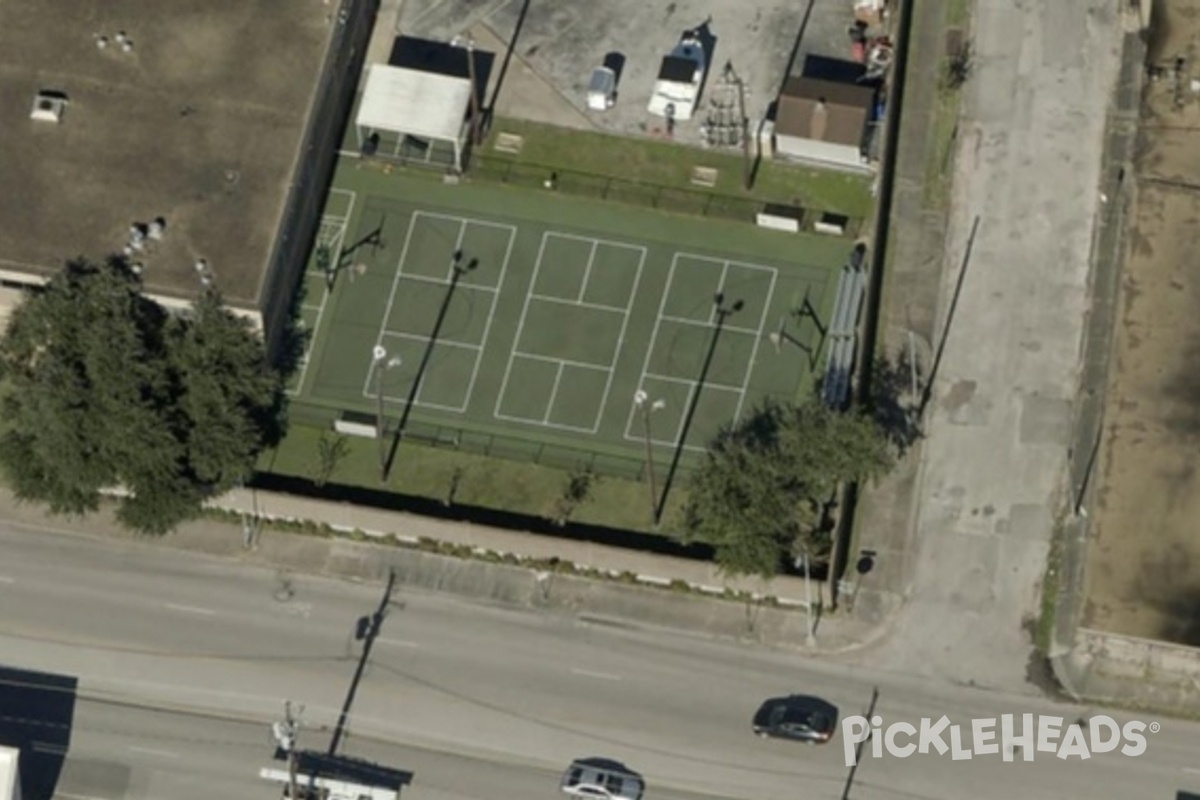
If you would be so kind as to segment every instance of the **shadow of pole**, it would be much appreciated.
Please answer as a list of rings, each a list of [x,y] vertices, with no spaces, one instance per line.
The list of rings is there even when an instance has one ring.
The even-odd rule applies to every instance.
[[[799,56],[801,45],[817,0],[808,0],[806,7],[789,56],[786,67],[782,73],[781,83],[775,97],[782,94],[785,85],[791,75]]]
[[[917,419],[923,418],[933,390],[948,337],[951,328],[971,257],[980,221],[978,214],[974,219],[967,243],[944,326],[939,340],[937,349],[925,384],[917,411]]]
[[[655,527],[660,524],[667,500],[677,472],[681,457],[707,377],[723,327],[728,316],[740,310],[743,306],[743,300],[735,301],[731,307],[724,306],[724,295],[719,291],[714,298],[717,316],[708,350],[695,387],[672,458],[654,516]]]
[[[323,268],[326,278],[327,288],[332,290],[337,276],[352,263],[354,254],[365,245],[373,248],[373,254],[377,254],[379,249],[384,246],[382,236],[386,219],[385,213],[376,228],[348,247],[339,251],[338,259],[336,264],[329,264]]]
[[[531,0],[524,0],[498,75],[497,80],[483,114],[483,129],[487,130],[491,124],[498,96],[504,83],[506,75],[531,4]]]
[[[450,303],[462,276],[478,267],[478,259],[472,259],[466,265],[462,264],[463,251],[459,250],[453,254],[451,278],[440,308],[403,410],[399,423],[394,431],[388,453],[383,466],[382,479],[386,482],[395,459],[396,454],[418,394],[421,383],[426,371],[446,317]]]

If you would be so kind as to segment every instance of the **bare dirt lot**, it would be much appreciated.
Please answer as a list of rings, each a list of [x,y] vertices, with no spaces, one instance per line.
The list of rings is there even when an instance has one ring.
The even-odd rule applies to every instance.
[[[168,232],[155,252],[139,254],[150,290],[186,298],[201,288],[193,264],[206,258],[228,300],[243,303],[255,302],[290,177],[331,24],[320,2],[281,3],[270,0],[175,0],[165,4],[132,0],[63,0],[51,3],[0,2],[0,126],[4,131],[0,155],[0,271],[50,272],[72,257],[102,258],[121,249],[128,241],[130,225],[164,217]],[[69,100],[60,124],[29,119],[35,96],[41,90],[61,91]],[[133,42],[127,51],[119,33]]]
[[[1166,73],[1148,84],[1143,99],[1142,126],[1138,142],[1136,192],[1122,280],[1120,318],[1108,395],[1104,442],[1097,478],[1098,490],[1088,568],[1089,584],[1085,626],[1117,633],[1200,646],[1200,356],[1200,268],[1196,240],[1200,214],[1200,94],[1191,84],[1200,74],[1200,0],[1171,0],[1154,6],[1159,18],[1150,50],[1150,63],[1166,65]],[[1180,81],[1173,76],[1177,56],[1185,57]]]

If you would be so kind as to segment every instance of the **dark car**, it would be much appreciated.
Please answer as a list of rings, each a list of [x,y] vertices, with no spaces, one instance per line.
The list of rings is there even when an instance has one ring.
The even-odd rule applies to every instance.
[[[833,735],[837,721],[837,708],[820,698],[798,695],[768,699],[760,708],[753,718],[753,730],[758,736],[788,739],[815,744],[827,742]]]

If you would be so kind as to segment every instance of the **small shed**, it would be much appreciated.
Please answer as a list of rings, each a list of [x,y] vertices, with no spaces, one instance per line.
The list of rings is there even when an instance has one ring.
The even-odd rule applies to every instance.
[[[858,171],[867,169],[867,160],[864,152],[868,134],[868,125],[874,104],[875,90],[867,86],[808,77],[793,77],[786,82],[778,102],[774,131],[776,156],[818,163],[823,165]]]
[[[355,123],[360,147],[374,135],[389,134],[398,152],[401,143],[411,139],[428,146],[437,143],[448,143],[453,149],[453,165],[459,172],[462,168],[462,155],[469,132],[468,123],[472,88],[471,79],[383,64],[374,64],[370,67]]]

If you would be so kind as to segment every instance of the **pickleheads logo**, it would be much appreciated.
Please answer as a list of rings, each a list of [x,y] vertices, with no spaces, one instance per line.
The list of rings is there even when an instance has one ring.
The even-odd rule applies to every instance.
[[[952,724],[946,715],[936,720],[922,719],[918,727],[906,722],[896,722],[884,727],[882,717],[848,716],[841,721],[846,766],[854,766],[863,749],[857,746],[869,740],[871,756],[882,759],[884,751],[897,758],[906,758],[914,754],[951,754],[952,760],[970,760],[976,756],[1001,755],[1004,761],[1011,762],[1018,752],[1024,761],[1033,761],[1036,753],[1050,753],[1061,759],[1078,758],[1085,761],[1095,753],[1119,751],[1125,756],[1136,757],[1145,752],[1147,745],[1145,733],[1157,733],[1161,726],[1156,722],[1130,721],[1121,726],[1110,716],[1100,715],[1064,725],[1064,718],[1055,716],[1015,715],[1007,714],[997,718],[972,720],[968,727]]]

